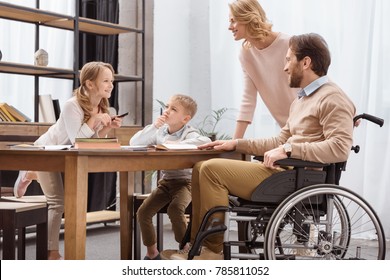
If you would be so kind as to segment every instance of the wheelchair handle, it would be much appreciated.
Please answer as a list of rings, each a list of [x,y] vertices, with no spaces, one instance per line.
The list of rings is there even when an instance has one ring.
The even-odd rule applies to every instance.
[[[358,115],[353,118],[353,123],[360,119],[365,119],[378,125],[381,127],[383,126],[384,122],[384,120],[382,119],[369,114],[364,113],[359,115]]]

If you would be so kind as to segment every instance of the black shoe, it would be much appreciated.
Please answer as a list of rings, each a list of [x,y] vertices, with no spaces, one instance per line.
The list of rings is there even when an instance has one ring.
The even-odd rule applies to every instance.
[[[150,257],[146,256],[145,255],[144,260],[161,260],[161,257],[159,253],[155,258],[151,259]]]

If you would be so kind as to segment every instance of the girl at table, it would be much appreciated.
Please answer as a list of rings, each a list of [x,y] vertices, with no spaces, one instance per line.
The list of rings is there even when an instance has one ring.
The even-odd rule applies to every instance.
[[[50,127],[48,131],[39,137],[34,144],[37,145],[67,145],[74,144],[75,138],[99,138],[106,137],[107,133],[113,128],[119,128],[121,125],[121,118],[116,117],[112,119],[109,113],[109,98],[113,89],[114,71],[111,65],[103,62],[89,62],[82,67],[80,74],[80,86],[74,90],[74,96],[65,102],[59,118],[55,124]],[[63,183],[61,173],[53,172],[42,172],[20,171],[14,187],[14,195],[19,198],[23,196],[32,179],[37,179],[39,182],[47,200],[48,206],[48,259],[62,259],[59,250],[59,235],[62,217],[64,210],[64,196]]]

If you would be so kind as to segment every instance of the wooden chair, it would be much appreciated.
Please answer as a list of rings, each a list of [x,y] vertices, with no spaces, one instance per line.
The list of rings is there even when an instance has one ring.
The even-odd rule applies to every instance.
[[[47,259],[48,242],[47,223],[48,219],[47,206],[47,202],[14,202],[16,201],[2,199],[0,202],[0,229],[2,230],[3,238],[2,246],[3,250],[3,259],[16,259],[15,250],[17,246],[17,259],[25,259],[25,243],[26,227],[32,226],[36,226],[36,259]],[[18,236],[17,241],[16,240],[16,235]]]
[[[143,202],[150,194],[145,194],[135,193],[133,197],[134,215],[134,221],[133,225],[134,235],[134,259],[138,261],[141,257],[141,240],[140,231],[138,223],[136,214],[139,208]],[[157,214],[157,223],[156,227],[157,237],[157,248],[160,253],[163,249],[163,214],[166,214],[168,205],[164,206]],[[185,213],[191,215],[191,208],[192,206],[190,202],[187,208]]]

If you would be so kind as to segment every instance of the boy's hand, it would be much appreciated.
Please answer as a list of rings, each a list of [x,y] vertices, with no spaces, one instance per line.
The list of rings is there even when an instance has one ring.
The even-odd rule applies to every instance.
[[[235,140],[219,140],[208,143],[198,146],[198,149],[204,150],[207,149],[221,150],[228,151],[232,151],[236,149],[237,141]]]
[[[166,117],[165,115],[161,115],[159,118],[158,117],[154,123],[154,126],[157,128],[159,128],[164,125],[166,121]]]

